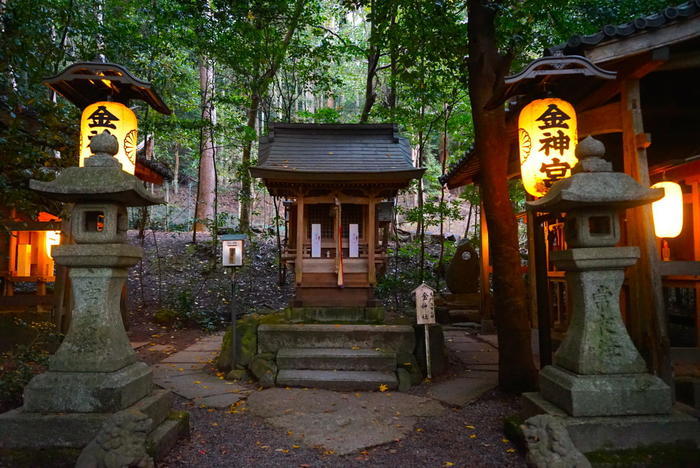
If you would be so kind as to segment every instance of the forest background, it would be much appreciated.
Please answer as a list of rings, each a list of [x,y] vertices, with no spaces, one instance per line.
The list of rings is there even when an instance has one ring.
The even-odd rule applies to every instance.
[[[627,21],[667,5],[662,0],[509,0],[495,1],[463,0],[228,0],[0,0],[0,207],[11,207],[30,215],[40,210],[58,211],[28,191],[29,178],[52,178],[56,169],[77,164],[79,110],[41,84],[73,62],[91,61],[100,55],[129,69],[136,77],[151,82],[174,113],[169,116],[159,115],[142,102],[131,103],[139,119],[139,134],[145,158],[160,160],[171,167],[175,177],[167,188],[170,204],[133,213],[133,225],[154,230],[192,230],[195,241],[198,232],[209,231],[215,237],[222,228],[266,233],[280,219],[263,187],[249,176],[248,168],[256,163],[258,140],[272,122],[356,123],[396,123],[413,146],[417,165],[428,168],[424,176],[399,198],[399,214],[418,241],[401,246],[404,257],[419,258],[416,280],[439,281],[440,266],[450,255],[441,241],[438,255],[426,257],[425,233],[454,232],[478,242],[479,190],[471,185],[459,193],[446,194],[437,178],[476,144],[487,158],[498,145],[479,140],[479,119],[485,109],[470,105],[499,86],[503,76],[519,71],[526,63],[575,34],[592,33],[606,24]],[[524,285],[512,295],[497,285],[521,283],[519,276],[517,248],[498,249],[518,241],[510,234],[492,239],[491,249],[504,255],[494,258],[494,289],[503,329],[517,329],[528,340],[513,348],[514,357],[529,349],[529,330],[524,312]],[[511,206],[504,210],[497,195],[506,185],[505,171],[495,187],[486,187],[485,206],[501,206],[488,223],[521,210],[524,196],[518,181],[510,181]],[[515,358],[510,360],[533,375],[534,367],[520,365]],[[520,317],[511,328],[508,317]]]

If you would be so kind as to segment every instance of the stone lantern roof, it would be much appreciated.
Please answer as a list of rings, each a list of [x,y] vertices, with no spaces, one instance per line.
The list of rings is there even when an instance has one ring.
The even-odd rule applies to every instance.
[[[35,180],[30,180],[30,188],[48,198],[64,202],[76,203],[97,202],[106,202],[115,203],[127,206],[147,206],[163,203],[162,199],[151,194],[146,190],[142,182],[134,176],[123,171],[120,164],[113,156],[118,150],[118,144],[115,137],[104,132],[93,138],[90,147],[93,152],[92,156],[86,159],[84,167],[70,167],[63,170],[53,181],[47,182]]]
[[[602,142],[589,136],[579,143],[576,149],[576,155],[580,162],[573,168],[571,177],[559,180],[554,184],[546,195],[539,199],[527,202],[528,209],[545,212],[562,212],[591,207],[603,207],[616,210],[644,205],[662,198],[664,193],[662,189],[652,189],[642,186],[629,175],[619,172],[613,172],[611,163],[603,159],[605,148]]]

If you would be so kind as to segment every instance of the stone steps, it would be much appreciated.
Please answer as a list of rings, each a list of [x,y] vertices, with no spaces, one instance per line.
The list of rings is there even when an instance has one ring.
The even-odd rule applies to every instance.
[[[147,440],[147,452],[156,460],[161,460],[175,445],[180,438],[189,435],[189,416],[187,412],[172,412],[172,413],[149,434]]]
[[[381,307],[295,307],[286,310],[285,313],[287,320],[294,323],[301,322],[345,323],[352,322],[381,323],[384,318],[384,309]]]
[[[278,386],[293,386],[317,388],[340,391],[377,391],[381,385],[385,385],[390,389],[396,389],[398,385],[398,380],[395,372],[336,370],[314,370],[282,369],[278,373],[276,382]]]
[[[309,324],[261,324],[258,328],[258,353],[277,353],[280,349],[291,348],[338,348],[351,349],[355,347],[362,349],[371,349],[389,352],[405,352],[412,353],[415,345],[415,338],[413,328],[409,325],[371,325]]]
[[[341,370],[394,372],[397,366],[396,353],[379,351],[367,349],[321,348],[283,348],[278,351],[276,358],[277,366],[281,369],[312,370]]]

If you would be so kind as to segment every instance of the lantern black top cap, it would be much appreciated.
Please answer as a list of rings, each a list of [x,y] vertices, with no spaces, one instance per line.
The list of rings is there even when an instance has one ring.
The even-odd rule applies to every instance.
[[[601,80],[611,80],[616,78],[616,72],[602,69],[585,57],[573,55],[567,56],[559,55],[540,58],[531,62],[519,73],[505,77],[504,84],[487,104],[489,109],[499,106],[508,99],[521,95],[534,96],[540,94],[552,94],[562,98],[570,98],[571,90],[578,90],[585,89],[597,84]]]
[[[96,62],[81,62],[70,65],[57,75],[45,79],[44,84],[63,96],[78,107],[82,109],[95,102],[109,100],[126,104],[132,99],[142,100],[149,104],[154,110],[168,115],[172,112],[153,88],[150,83],[135,78],[127,69],[120,65],[94,61]]]

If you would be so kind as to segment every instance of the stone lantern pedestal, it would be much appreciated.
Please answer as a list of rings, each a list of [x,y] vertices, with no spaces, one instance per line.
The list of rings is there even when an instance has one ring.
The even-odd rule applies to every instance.
[[[565,271],[571,312],[571,321],[565,338],[553,359],[553,364],[540,371],[540,392],[525,395],[533,413],[545,413],[561,419],[576,447],[583,452],[605,449],[622,449],[657,443],[688,443],[697,446],[700,441],[700,423],[694,418],[673,410],[673,400],[671,388],[659,378],[647,372],[646,363],[634,345],[622,320],[619,304],[625,269],[635,264],[639,256],[638,247],[615,247],[620,239],[619,212],[624,209],[649,203],[663,196],[662,190],[644,188],[626,174],[613,172],[611,164],[603,159],[605,149],[602,143],[590,137],[582,141],[576,149],[579,161],[571,177],[557,182],[543,198],[528,203],[530,208],[543,212],[566,212],[565,231],[569,249],[551,253],[556,267]]]
[[[48,371],[33,378],[25,389],[23,407],[0,415],[0,451],[29,451],[61,449],[75,456],[103,430],[98,443],[107,451],[128,450],[134,440],[150,451],[149,455],[157,458],[170,448],[177,438],[188,429],[187,414],[171,415],[172,394],[163,390],[153,390],[151,367],[137,360],[123,326],[119,308],[121,292],[127,277],[127,270],[142,258],[142,248],[126,244],[126,232],[128,227],[127,206],[146,206],[162,202],[147,192],[139,180],[124,171],[113,155],[117,153],[117,139],[106,132],[94,137],[90,146],[94,154],[86,160],[85,167],[66,168],[53,182],[31,181],[31,188],[49,198],[74,203],[71,215],[71,232],[76,244],[55,246],[51,253],[57,264],[69,267],[74,299],[70,328],[59,348],[49,361]]]

